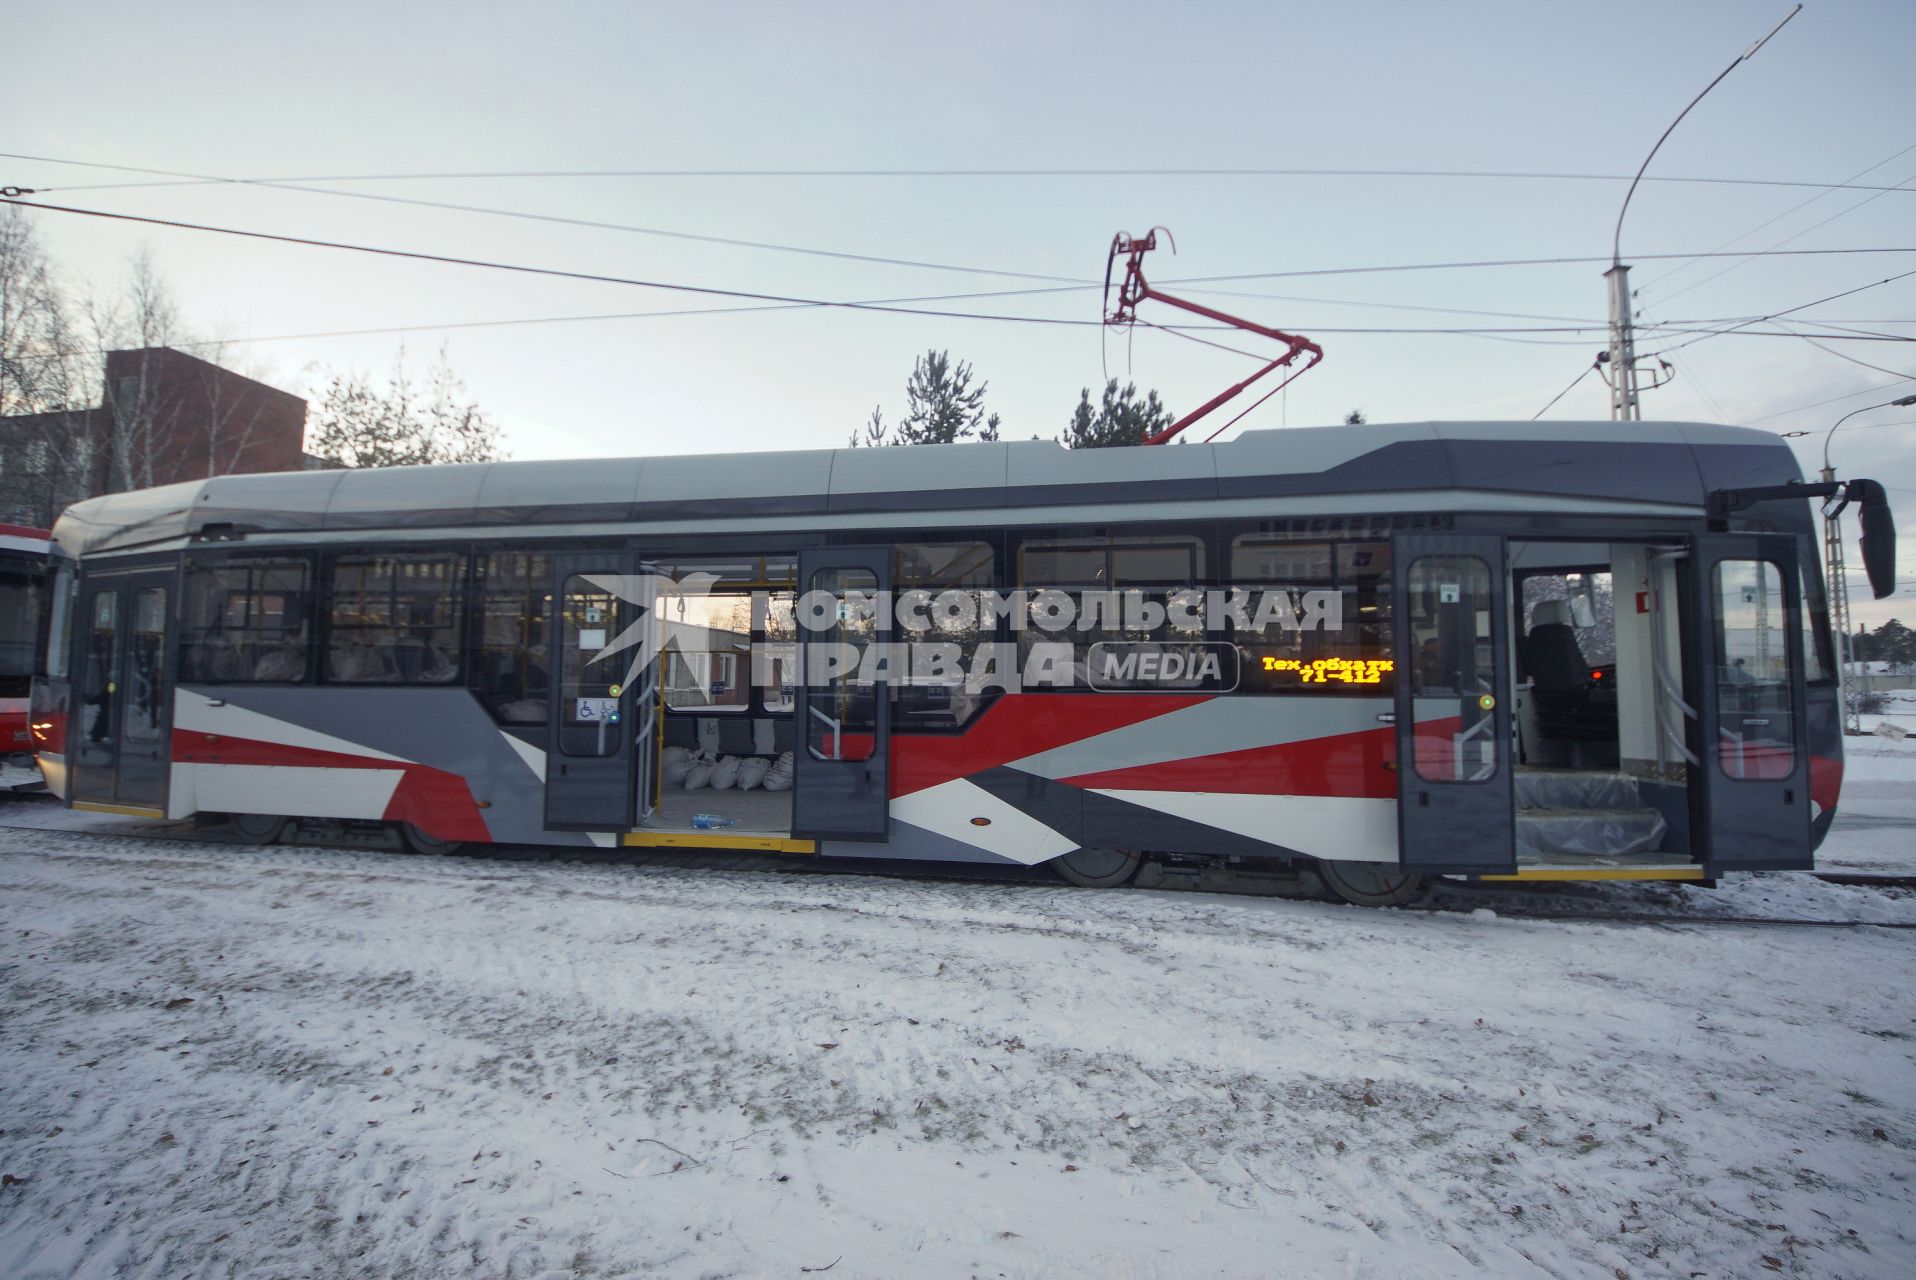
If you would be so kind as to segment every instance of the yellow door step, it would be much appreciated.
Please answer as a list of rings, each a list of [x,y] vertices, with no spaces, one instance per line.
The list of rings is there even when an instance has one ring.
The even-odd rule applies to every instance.
[[[753,834],[657,831],[637,831],[624,834],[620,843],[626,847],[659,848],[678,848],[813,854],[817,852],[817,841],[770,834]]]

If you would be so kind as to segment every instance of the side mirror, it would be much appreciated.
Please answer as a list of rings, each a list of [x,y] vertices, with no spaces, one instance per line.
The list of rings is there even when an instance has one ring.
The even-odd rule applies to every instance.
[[[1847,487],[1848,496],[1859,504],[1858,516],[1862,529],[1860,549],[1866,574],[1875,599],[1884,599],[1895,590],[1896,560],[1894,517],[1882,484],[1872,480],[1850,481]]]

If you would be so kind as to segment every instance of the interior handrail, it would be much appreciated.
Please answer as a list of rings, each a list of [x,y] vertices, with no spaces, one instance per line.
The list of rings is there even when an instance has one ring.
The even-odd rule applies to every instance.
[[[842,760],[843,742],[842,723],[838,720],[834,719],[817,706],[811,706],[808,711],[827,727],[831,734],[832,752],[829,756],[821,755],[813,747],[813,754],[821,759]]]

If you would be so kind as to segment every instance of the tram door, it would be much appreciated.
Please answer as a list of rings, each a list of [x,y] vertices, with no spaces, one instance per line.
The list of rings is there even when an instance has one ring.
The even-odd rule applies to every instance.
[[[654,781],[656,658],[655,589],[651,578],[629,553],[555,554],[547,626],[550,661],[545,826],[553,830],[627,831],[650,812]]]
[[[1502,538],[1494,536],[1418,534],[1393,538],[1393,604],[1395,727],[1401,860],[1406,867],[1428,872],[1491,872],[1515,870],[1515,844],[1509,643],[1505,619],[1507,579]]]
[[[826,548],[800,552],[799,571],[796,725],[793,834],[814,839],[885,840],[889,832],[890,673],[883,669],[884,646],[892,634],[888,608],[892,549],[882,548]]]
[[[70,725],[71,797],[75,802],[118,806],[161,813],[165,810],[172,698],[167,657],[173,574],[168,570],[89,577],[82,585],[74,629],[77,659],[74,663],[75,708]]]
[[[1809,764],[1806,739],[1803,610],[1795,539],[1782,536],[1709,535],[1697,537],[1692,558],[1689,665],[1697,717],[1693,784],[1700,815],[1698,848],[1710,876],[1726,870],[1802,869],[1811,867]]]

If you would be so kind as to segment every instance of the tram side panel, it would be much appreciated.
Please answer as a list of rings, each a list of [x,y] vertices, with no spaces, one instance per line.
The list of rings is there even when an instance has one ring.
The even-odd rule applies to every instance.
[[[960,735],[901,735],[894,739],[890,841],[882,845],[829,841],[820,851],[835,855],[1039,863],[1086,845],[1140,851],[1389,862],[1397,859],[1394,741],[1387,697],[1287,699],[1236,695],[1117,693],[1095,694],[1018,693],[1001,696]]]
[[[182,686],[176,701],[169,816],[184,817],[201,811],[282,814],[298,817],[407,822],[436,840],[574,845],[607,844],[608,838],[570,831],[544,829],[545,752],[501,729],[466,689],[453,687],[291,687]]]

